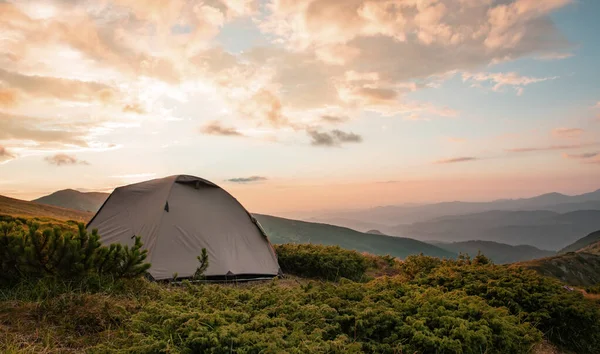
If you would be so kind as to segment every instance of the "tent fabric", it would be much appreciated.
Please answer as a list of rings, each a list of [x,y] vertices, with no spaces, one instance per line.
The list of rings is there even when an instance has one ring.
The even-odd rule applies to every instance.
[[[202,247],[207,249],[209,265],[205,273],[206,277],[254,277],[277,276],[281,273],[275,252],[266,235],[258,223],[238,201],[227,192],[212,182],[197,177],[185,175],[176,175],[116,188],[87,226],[88,230],[97,229],[104,244],[119,243],[125,245],[133,245],[134,236],[141,236],[144,248],[148,249],[148,262],[152,265],[148,273],[156,280],[171,279],[176,272],[179,278],[192,277],[198,265],[197,256],[201,254]]]

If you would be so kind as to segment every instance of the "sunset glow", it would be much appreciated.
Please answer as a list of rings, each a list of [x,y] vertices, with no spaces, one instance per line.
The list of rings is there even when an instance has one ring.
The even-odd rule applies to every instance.
[[[39,0],[31,1],[0,1],[0,194],[30,200],[60,189],[71,188],[87,191],[110,191],[117,186],[174,174],[198,175],[225,187],[253,212],[282,213],[452,200],[483,200],[525,197],[548,192],[575,194],[600,189],[600,47],[598,43],[600,2],[593,0],[273,0],[261,1],[249,0],[89,0],[81,1]]]

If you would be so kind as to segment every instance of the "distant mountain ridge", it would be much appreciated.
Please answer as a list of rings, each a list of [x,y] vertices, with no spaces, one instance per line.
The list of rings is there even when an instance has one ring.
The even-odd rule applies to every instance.
[[[441,217],[430,221],[392,227],[385,231],[392,235],[404,235],[423,241],[460,242],[472,240],[494,241],[511,245],[531,245],[540,249],[551,250],[559,250],[580,238],[581,236],[600,229],[600,210],[580,210],[562,214],[550,211],[491,211],[473,214]]]
[[[110,193],[92,192],[82,192],[72,189],[66,189],[57,191],[49,195],[33,200],[34,202],[82,211],[95,213],[101,206],[108,197]]]
[[[453,216],[493,211],[531,211],[535,210],[552,211],[560,213],[565,213],[580,210],[600,210],[600,189],[592,192],[571,196],[559,193],[548,193],[530,198],[512,199],[501,199],[488,202],[468,202],[458,201],[419,205],[384,206],[358,210],[323,213],[322,215],[314,216],[312,221],[326,222],[330,221],[334,224],[343,226],[343,219],[350,220],[354,223],[362,223],[369,224],[371,229],[382,229],[378,225],[391,226],[426,221],[445,216]]]

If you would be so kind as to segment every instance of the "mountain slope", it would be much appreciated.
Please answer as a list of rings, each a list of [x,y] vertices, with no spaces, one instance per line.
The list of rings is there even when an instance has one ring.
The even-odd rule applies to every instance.
[[[570,252],[565,254],[524,262],[515,263],[515,265],[520,266],[534,270],[543,275],[557,278],[565,283],[576,286],[591,286],[600,283],[600,254],[595,254],[580,252]]]
[[[93,215],[92,213],[75,210],[53,206],[27,201],[0,196],[0,215],[8,215],[16,217],[37,217],[50,218],[60,220],[74,220],[82,222],[87,222]]]
[[[44,204],[57,206],[65,208],[95,213],[101,206],[108,197],[109,193],[91,192],[85,193],[70,189],[67,189],[58,191],[46,196],[33,200],[33,202]]]
[[[560,250],[559,253],[576,252],[582,250],[588,249],[588,248],[592,249],[596,248],[600,242],[600,230],[588,235],[580,239],[566,247]]]
[[[554,255],[555,253],[551,251],[541,250],[535,247],[527,245],[518,245],[516,246],[489,241],[471,240],[471,241],[448,243],[437,242],[432,244],[455,253],[466,253],[473,257],[480,251],[492,260],[495,264],[504,264],[530,260]]]
[[[269,236],[271,242],[275,244],[290,243],[309,243],[328,245],[338,245],[343,248],[382,255],[388,254],[402,259],[409,255],[422,253],[426,255],[438,257],[455,257],[456,253],[429,244],[412,239],[372,234],[366,234],[351,229],[325,224],[312,223],[270,216],[266,215],[254,214]]]
[[[456,216],[448,216],[434,219],[430,221],[398,226],[383,231],[389,234],[407,236],[424,241],[459,242],[473,240],[481,240],[498,242],[513,245],[527,244],[541,249],[558,250],[579,239],[581,236],[600,229],[600,210],[582,210],[563,214],[549,211],[494,211]]]

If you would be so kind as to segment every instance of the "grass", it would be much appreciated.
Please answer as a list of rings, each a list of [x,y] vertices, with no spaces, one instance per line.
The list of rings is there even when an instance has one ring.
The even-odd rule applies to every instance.
[[[0,215],[9,215],[15,217],[37,218],[44,219],[52,219],[61,221],[74,220],[80,222],[86,222],[90,220],[93,215],[92,213],[80,211],[53,206],[26,201],[0,196]]]

